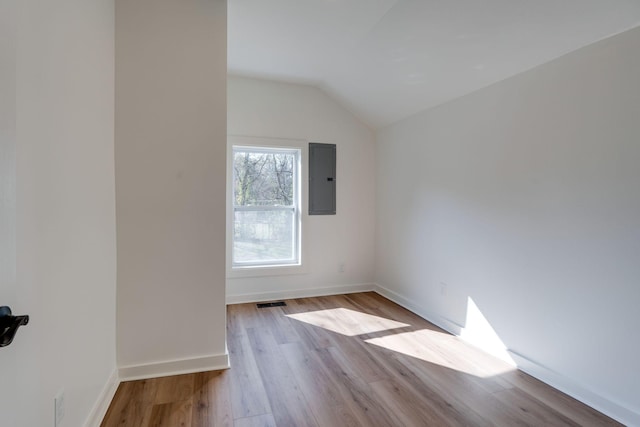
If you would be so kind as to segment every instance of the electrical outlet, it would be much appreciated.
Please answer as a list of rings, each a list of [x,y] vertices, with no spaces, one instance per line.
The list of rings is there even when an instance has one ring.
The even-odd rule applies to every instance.
[[[64,397],[64,390],[60,390],[54,399],[54,416],[55,422],[54,426],[57,427],[61,426],[61,423],[64,417],[65,412]]]
[[[341,262],[338,267],[338,272],[340,273],[344,273],[345,271],[345,263],[343,262]]]

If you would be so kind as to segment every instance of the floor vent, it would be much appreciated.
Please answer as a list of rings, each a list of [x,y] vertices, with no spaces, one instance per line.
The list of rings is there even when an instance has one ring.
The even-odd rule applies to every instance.
[[[257,304],[257,308],[277,307],[286,306],[286,303],[283,301],[276,301],[278,302],[259,303]]]

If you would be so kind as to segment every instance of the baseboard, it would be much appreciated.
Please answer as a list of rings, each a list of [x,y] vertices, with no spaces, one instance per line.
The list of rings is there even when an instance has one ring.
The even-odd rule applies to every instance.
[[[260,293],[233,295],[227,295],[226,304],[234,304],[260,302],[286,299],[324,296],[373,291],[376,285],[372,284],[356,284],[354,285],[346,285],[318,288],[295,290],[285,290]]]
[[[410,300],[395,292],[379,285],[375,284],[373,289],[375,292],[423,318],[450,333],[454,335],[459,336],[464,328],[463,326],[451,320],[428,311],[421,307],[415,304]]]
[[[112,400],[120,383],[118,375],[118,370],[114,369],[109,377],[84,424],[85,427],[99,427],[102,422]]]
[[[229,368],[229,356],[226,354],[166,361],[135,365],[124,366],[119,368],[119,376],[122,381],[127,381],[168,376],[215,370],[225,369]]]
[[[524,372],[555,388],[604,414],[628,426],[640,426],[640,413],[630,409],[588,389],[588,388],[540,364],[513,350],[507,350],[516,363],[518,368]]]
[[[517,368],[604,414],[628,426],[640,426],[640,413],[625,407],[592,391],[570,379],[547,368],[512,350],[506,350],[516,364]],[[422,308],[415,304],[410,300],[395,292],[376,284],[374,287],[374,291],[454,335],[459,336],[463,330],[463,326]]]

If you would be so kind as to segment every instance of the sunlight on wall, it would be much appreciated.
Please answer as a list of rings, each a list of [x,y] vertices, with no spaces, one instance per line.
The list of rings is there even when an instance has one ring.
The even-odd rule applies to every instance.
[[[384,318],[344,308],[330,309],[287,315],[287,317],[329,330],[347,336],[353,336],[394,329],[411,326],[410,325]]]
[[[507,348],[488,321],[482,313],[471,297],[468,297],[467,304],[467,310],[465,326],[460,333],[460,337],[466,341],[474,345],[516,367],[516,364],[507,352]]]

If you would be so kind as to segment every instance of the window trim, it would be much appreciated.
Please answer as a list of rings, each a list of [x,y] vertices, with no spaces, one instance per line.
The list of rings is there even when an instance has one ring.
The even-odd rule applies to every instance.
[[[245,152],[262,154],[283,153],[294,156],[295,168],[295,173],[293,183],[293,193],[295,203],[289,206],[275,206],[271,205],[261,206],[236,206],[233,194],[233,184],[236,181],[235,168],[233,168],[231,186],[233,210],[235,220],[235,212],[254,212],[279,211],[292,212],[294,229],[291,243],[291,247],[293,251],[293,259],[289,260],[277,260],[257,262],[234,262],[233,257],[233,253],[234,245],[232,245],[232,268],[260,267],[279,266],[283,267],[296,266],[300,265],[300,227],[301,191],[300,173],[302,168],[301,161],[301,150],[297,148],[269,147],[262,146],[258,147],[234,144],[232,147],[232,158],[238,152]]]
[[[305,184],[308,180],[306,164],[308,160],[308,145],[306,141],[301,140],[229,135],[227,139],[227,180],[226,191],[227,197],[226,201],[227,213],[226,252],[226,276],[231,279],[236,278],[296,274],[303,274],[308,272],[305,260],[306,250],[305,251],[307,213],[308,199]],[[263,264],[233,265],[232,255],[233,247],[233,227],[235,207],[233,197],[234,167],[233,167],[234,147],[246,147],[258,150],[262,147],[269,149],[299,150],[298,167],[299,176],[295,186],[299,198],[298,225],[297,248],[299,255],[298,264]]]

